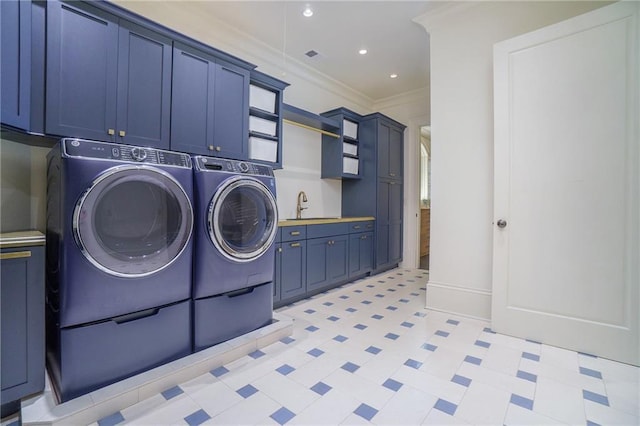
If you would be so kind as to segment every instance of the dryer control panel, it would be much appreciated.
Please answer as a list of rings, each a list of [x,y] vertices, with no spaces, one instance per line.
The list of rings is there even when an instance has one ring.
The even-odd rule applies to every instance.
[[[77,157],[92,158],[106,160],[151,164],[173,166],[187,168],[191,168],[191,160],[188,154],[166,151],[153,148],[108,143],[78,139],[65,138],[61,140],[62,147],[62,151],[66,156],[73,157]]]
[[[195,166],[198,170],[207,171],[217,171],[238,174],[242,174],[273,177],[274,176],[272,168],[270,166],[254,163],[242,161],[200,156],[195,156]]]

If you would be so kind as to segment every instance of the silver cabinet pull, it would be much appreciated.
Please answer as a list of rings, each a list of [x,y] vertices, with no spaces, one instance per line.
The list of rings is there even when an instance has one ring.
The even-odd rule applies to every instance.
[[[114,135],[115,134],[115,130],[113,129],[108,129],[108,132],[106,132],[110,135]]]
[[[506,227],[507,225],[507,221],[503,219],[499,219],[496,224],[498,227],[502,229]]]
[[[300,231],[291,231],[290,234],[292,236],[296,236],[300,235]]]
[[[126,131],[120,130],[119,132],[119,136],[122,137],[124,137],[126,133],[124,132]]]
[[[299,243],[292,243],[291,242],[290,247],[299,247],[302,245]]]

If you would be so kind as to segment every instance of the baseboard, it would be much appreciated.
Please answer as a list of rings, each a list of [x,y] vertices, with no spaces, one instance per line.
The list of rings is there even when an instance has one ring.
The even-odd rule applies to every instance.
[[[481,320],[491,321],[491,291],[475,289],[430,281],[427,284],[426,308],[438,311],[450,313]]]

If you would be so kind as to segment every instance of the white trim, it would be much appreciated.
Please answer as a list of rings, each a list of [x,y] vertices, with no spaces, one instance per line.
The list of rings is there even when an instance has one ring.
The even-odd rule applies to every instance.
[[[428,310],[438,312],[450,314],[454,314],[457,316],[476,320],[481,321],[486,323],[487,327],[491,327],[491,322],[485,318],[475,316],[463,313],[452,312],[444,310],[433,308],[427,308]]]
[[[491,321],[491,292],[448,284],[440,283],[429,281],[427,284],[426,299],[426,308],[429,309],[439,311],[486,321]]]
[[[486,290],[453,284],[445,283],[433,282],[435,281],[428,281],[427,286],[451,289],[455,289],[456,291],[460,291],[478,294],[491,296],[492,292],[490,290]]]
[[[399,106],[405,105],[410,103],[423,101],[425,97],[429,100],[430,94],[430,89],[428,85],[424,87],[378,100],[373,103],[373,108],[375,111],[389,109]]]
[[[480,1],[472,2],[461,1],[459,2],[450,2],[442,3],[442,5],[412,19],[412,21],[424,27],[429,34],[433,28],[444,23],[449,19],[472,8],[482,4],[488,4]]]

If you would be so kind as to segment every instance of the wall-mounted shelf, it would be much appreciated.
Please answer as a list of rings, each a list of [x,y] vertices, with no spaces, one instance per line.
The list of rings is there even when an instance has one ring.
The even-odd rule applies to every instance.
[[[287,104],[283,104],[283,120],[287,123],[321,133],[324,135],[336,138],[341,138],[340,134],[341,130],[340,123],[335,120],[321,116]]]

